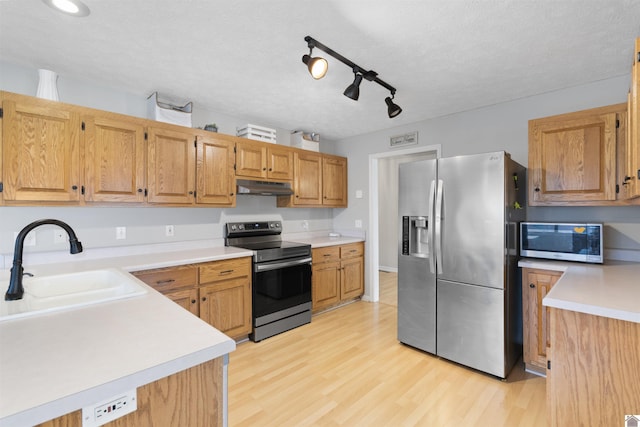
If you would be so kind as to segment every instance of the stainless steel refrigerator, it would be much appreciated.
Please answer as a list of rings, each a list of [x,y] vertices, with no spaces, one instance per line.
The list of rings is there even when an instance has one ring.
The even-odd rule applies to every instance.
[[[398,340],[403,343],[467,366],[505,379],[522,351],[521,304],[517,273],[518,239],[518,222],[525,220],[525,168],[514,161],[504,152],[490,153],[403,163],[399,167]]]

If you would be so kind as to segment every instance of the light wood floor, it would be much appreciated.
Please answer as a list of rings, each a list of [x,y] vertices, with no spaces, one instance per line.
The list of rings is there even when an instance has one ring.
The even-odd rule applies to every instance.
[[[230,356],[229,375],[229,423],[231,427],[252,426],[462,426],[545,426],[545,379],[525,373],[521,364],[517,365],[507,381],[502,381],[400,344],[396,338],[396,304],[357,302],[313,317],[312,323],[257,343],[247,342],[240,344]]]

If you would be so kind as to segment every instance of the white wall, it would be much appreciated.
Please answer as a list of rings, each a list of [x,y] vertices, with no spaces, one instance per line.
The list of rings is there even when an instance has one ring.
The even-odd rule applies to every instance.
[[[303,220],[308,222],[308,231],[331,230],[332,226],[333,209],[326,208],[310,209],[276,208],[276,197],[246,196],[237,196],[237,207],[228,209],[207,208],[87,207],[0,207],[0,255],[13,253],[14,234],[32,221],[45,218],[57,218],[69,223],[76,231],[85,248],[94,248],[219,238],[223,238],[223,227],[225,222],[251,220],[257,217],[269,220],[283,220],[283,230],[288,233],[307,231],[303,227]],[[146,117],[146,98],[137,96],[74,76],[59,76],[58,83],[60,101],[139,117]],[[38,81],[37,70],[0,62],[0,90],[35,96]],[[197,127],[212,122],[217,122],[220,133],[235,134],[235,127],[249,122],[247,118],[232,117],[221,113],[201,110],[196,103],[193,114],[193,125]],[[69,249],[67,244],[53,244],[53,228],[42,228],[34,230],[36,237],[36,247],[25,247],[25,253]],[[290,145],[290,130],[277,129],[278,144]],[[119,226],[127,226],[127,240],[115,240],[115,229]],[[320,146],[323,152],[333,152],[335,146],[329,141],[321,141]],[[175,225],[175,237],[165,237],[165,225]],[[258,123],[268,127],[269,123]]]
[[[528,120],[558,114],[625,102],[629,84],[629,75],[588,84],[451,115],[387,129],[383,131],[353,137],[335,142],[336,154],[349,157],[349,208],[337,211],[334,220],[334,227],[353,227],[355,219],[362,219],[365,232],[369,229],[369,195],[366,190],[362,199],[352,197],[357,189],[367,190],[368,184],[369,154],[393,152],[389,145],[389,136],[418,131],[419,146],[442,144],[442,157],[502,150],[511,153],[513,159],[526,166],[528,159]],[[634,251],[640,257],[640,206],[627,207],[546,207],[528,208],[527,217],[531,220],[588,220],[606,223],[605,248],[610,249],[622,249]],[[389,119],[389,125],[393,126],[393,119]],[[369,241],[365,250],[370,251]],[[371,277],[367,277],[367,288]]]

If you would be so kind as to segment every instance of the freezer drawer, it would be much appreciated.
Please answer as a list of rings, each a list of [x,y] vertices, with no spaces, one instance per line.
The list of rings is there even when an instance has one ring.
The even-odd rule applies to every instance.
[[[475,369],[503,378],[508,374],[505,359],[505,340],[504,291],[500,289],[464,284],[442,280],[437,280],[437,354],[442,357]]]

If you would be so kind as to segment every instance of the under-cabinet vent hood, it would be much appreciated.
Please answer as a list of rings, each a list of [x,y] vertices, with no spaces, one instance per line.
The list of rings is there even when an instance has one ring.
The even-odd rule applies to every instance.
[[[237,195],[259,195],[268,196],[291,195],[293,194],[290,183],[286,182],[269,182],[263,181],[241,180],[237,180]]]

